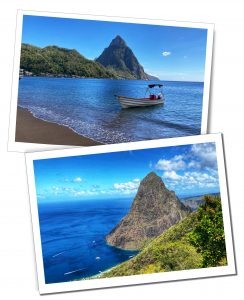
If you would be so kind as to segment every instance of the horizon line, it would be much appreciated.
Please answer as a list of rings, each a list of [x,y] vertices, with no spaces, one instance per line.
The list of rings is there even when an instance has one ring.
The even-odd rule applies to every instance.
[[[56,200],[52,201],[48,200],[38,201],[38,196],[37,199],[37,204],[46,204],[63,203],[80,202],[87,201],[100,200],[98,201],[111,200],[131,200],[132,198],[134,199],[136,195],[136,192],[135,195],[127,196],[114,197],[98,198],[100,197],[94,198],[82,198],[84,199],[78,198],[80,199],[71,198],[68,200]],[[184,194],[180,195],[176,193],[175,193],[177,197],[181,200],[188,198],[202,197],[206,195],[210,195],[219,194],[220,196],[220,190],[218,191],[214,191],[206,193],[200,194]]]

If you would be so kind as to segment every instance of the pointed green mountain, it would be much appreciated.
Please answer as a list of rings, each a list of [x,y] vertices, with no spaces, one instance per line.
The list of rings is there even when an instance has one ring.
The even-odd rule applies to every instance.
[[[159,79],[155,77],[147,74],[146,74],[143,68],[138,61],[132,50],[128,47],[125,41],[118,35],[113,39],[108,47],[103,50],[102,54],[95,60],[110,70],[117,73],[121,78],[130,79],[142,79],[146,80],[151,79]]]

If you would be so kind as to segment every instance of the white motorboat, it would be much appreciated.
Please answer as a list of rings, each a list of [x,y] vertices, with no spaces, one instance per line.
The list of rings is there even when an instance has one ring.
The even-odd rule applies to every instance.
[[[124,96],[115,95],[115,96],[119,101],[123,109],[124,108],[139,107],[152,106],[160,104],[164,104],[164,96],[162,90],[163,85],[161,84],[149,84],[147,89],[145,97],[141,98],[136,98]],[[147,93],[149,97],[146,97]]]

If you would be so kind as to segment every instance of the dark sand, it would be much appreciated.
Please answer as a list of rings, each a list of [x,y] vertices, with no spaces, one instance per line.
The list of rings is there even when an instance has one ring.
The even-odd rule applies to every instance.
[[[35,143],[44,144],[62,145],[83,146],[88,146],[101,145],[101,143],[85,137],[79,135],[67,127],[53,123],[44,121],[40,119],[34,117],[28,110],[18,107],[17,112],[16,125],[16,129],[15,142]]]

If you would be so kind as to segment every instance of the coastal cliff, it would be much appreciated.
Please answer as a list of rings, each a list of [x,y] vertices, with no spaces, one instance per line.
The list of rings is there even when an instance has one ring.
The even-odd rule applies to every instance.
[[[204,203],[196,211],[189,214],[183,219],[168,229],[144,246],[139,253],[127,261],[116,266],[104,272],[97,277],[101,278],[145,274],[193,269],[210,267],[223,266],[227,266],[227,260],[225,244],[225,238],[221,202],[220,196],[205,196],[204,198]]]
[[[149,241],[162,233],[167,229],[178,222],[190,213],[190,209],[183,205],[176,196],[174,192],[167,189],[164,184],[161,178],[153,172],[151,172],[142,180],[139,187],[136,195],[129,212],[111,232],[105,237],[108,244],[124,249],[139,249]]]

